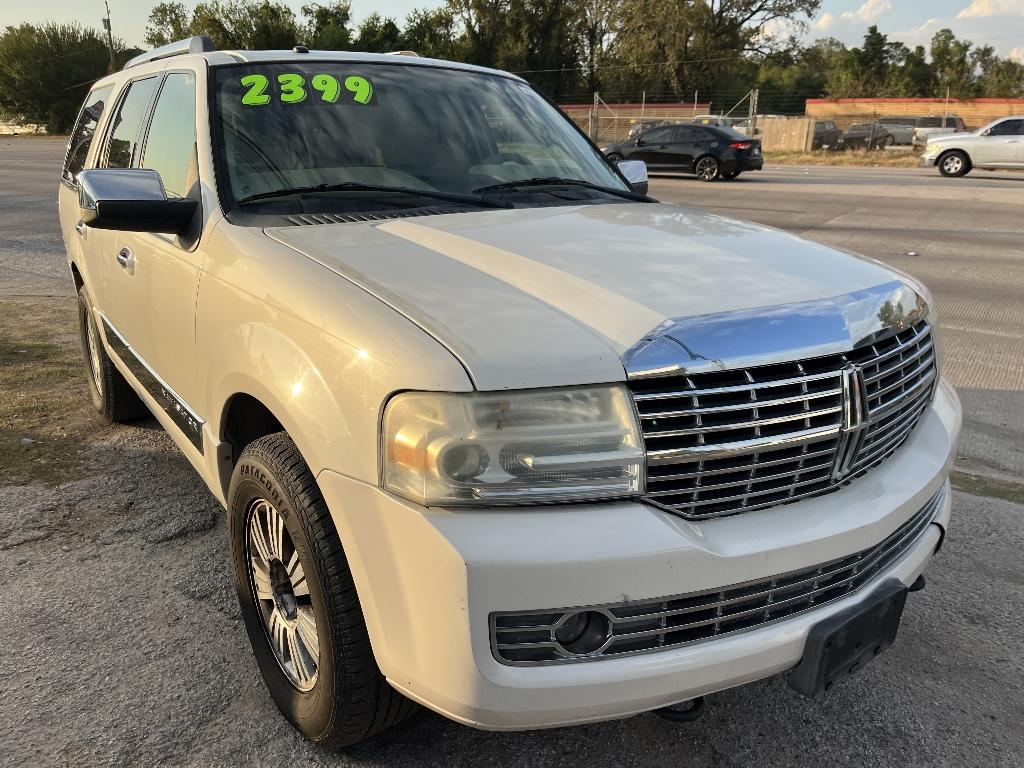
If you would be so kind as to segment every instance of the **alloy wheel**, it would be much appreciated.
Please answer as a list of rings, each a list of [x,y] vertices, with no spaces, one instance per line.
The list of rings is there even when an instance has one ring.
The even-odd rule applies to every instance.
[[[943,159],[942,166],[944,171],[949,174],[955,174],[960,172],[963,167],[963,161],[960,156],[953,154]]]
[[[714,158],[706,157],[697,162],[696,170],[696,175],[703,181],[712,181],[718,176],[718,166],[717,162]]]
[[[250,581],[266,635],[280,667],[290,682],[301,691],[310,691],[316,684],[319,665],[319,637],[308,585],[300,558],[281,515],[271,503],[264,499],[256,499],[250,506],[247,527],[247,558]]]

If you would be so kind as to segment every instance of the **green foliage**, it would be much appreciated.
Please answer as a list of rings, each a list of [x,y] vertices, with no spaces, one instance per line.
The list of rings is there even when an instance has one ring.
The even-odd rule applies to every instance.
[[[360,51],[384,53],[402,49],[402,33],[393,19],[382,17],[377,13],[372,13],[358,26],[353,48]]]
[[[0,113],[28,123],[42,123],[50,133],[65,133],[69,131],[91,84],[109,71],[110,55],[105,36],[97,30],[53,23],[34,25],[26,23],[15,27],[7,27],[0,36]],[[115,38],[115,63],[118,67],[133,53]]]
[[[302,6],[302,14],[306,21],[306,32],[304,43],[310,47],[323,50],[346,50],[352,47],[351,12],[351,3],[347,0],[335,0],[337,1],[326,5],[312,3]]]

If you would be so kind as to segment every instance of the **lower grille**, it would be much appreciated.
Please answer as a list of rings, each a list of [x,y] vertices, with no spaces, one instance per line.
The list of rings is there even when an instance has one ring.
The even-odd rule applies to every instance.
[[[532,612],[504,612],[491,614],[491,640],[494,656],[501,662],[511,664],[544,664],[607,658],[686,645],[770,624],[844,597],[855,592],[905,554],[937,515],[945,497],[944,486],[922,509],[879,544],[847,557],[771,578],[699,593],[692,593],[649,601],[582,608]],[[591,654],[574,654],[565,650],[556,639],[556,629],[565,618],[582,610],[603,613],[610,630],[603,647]]]

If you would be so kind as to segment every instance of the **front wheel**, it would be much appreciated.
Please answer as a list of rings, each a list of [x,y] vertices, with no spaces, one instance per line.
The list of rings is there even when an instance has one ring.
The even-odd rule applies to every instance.
[[[970,171],[970,161],[966,154],[958,150],[953,150],[941,156],[938,162],[938,167],[941,175],[948,177],[961,177]]]
[[[702,181],[707,182],[711,182],[717,179],[720,174],[720,164],[716,158],[709,156],[704,156],[698,160],[695,166],[695,175]]]
[[[125,423],[149,416],[149,410],[111,360],[104,347],[89,294],[84,286],[78,290],[78,311],[81,346],[86,370],[89,393],[94,409],[104,421],[112,423]]]
[[[607,155],[608,161],[612,163],[617,163],[623,161],[623,156],[618,153],[611,153]]]
[[[363,741],[405,718],[416,706],[388,685],[376,664],[348,563],[331,515],[311,473],[288,434],[279,433],[257,439],[242,451],[232,476],[228,497],[230,544],[236,588],[245,625],[260,670],[277,707],[302,734],[328,748],[339,748]]]

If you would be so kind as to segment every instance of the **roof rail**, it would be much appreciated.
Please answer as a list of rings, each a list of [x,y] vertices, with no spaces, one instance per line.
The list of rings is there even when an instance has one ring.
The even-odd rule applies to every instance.
[[[184,54],[208,52],[219,50],[211,37],[200,35],[170,43],[139,55],[131,59],[123,67],[127,69],[145,63]]]

